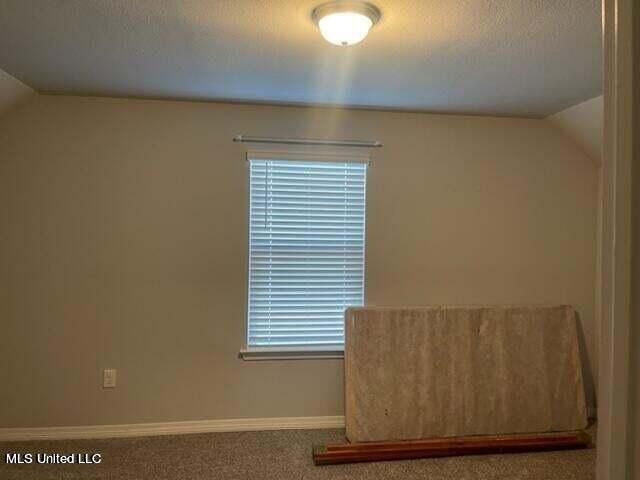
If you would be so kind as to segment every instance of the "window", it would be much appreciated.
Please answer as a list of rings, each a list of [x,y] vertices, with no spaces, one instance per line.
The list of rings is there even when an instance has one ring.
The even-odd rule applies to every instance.
[[[342,350],[344,342],[344,311],[347,306],[362,306],[364,288],[365,212],[366,162],[293,160],[250,156],[250,218],[248,318],[247,349],[270,349],[281,350],[294,347],[310,350],[321,350],[332,346]]]

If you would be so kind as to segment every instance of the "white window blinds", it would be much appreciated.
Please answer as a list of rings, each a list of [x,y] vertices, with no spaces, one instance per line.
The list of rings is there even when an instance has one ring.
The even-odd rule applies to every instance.
[[[250,241],[248,327],[248,347],[295,346],[320,346],[341,345],[344,341],[344,309],[349,306],[363,305],[364,275],[366,163],[313,161],[298,161],[250,158]]]

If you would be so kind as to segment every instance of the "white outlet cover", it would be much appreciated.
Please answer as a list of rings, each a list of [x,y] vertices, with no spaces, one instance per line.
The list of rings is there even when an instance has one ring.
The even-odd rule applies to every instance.
[[[117,373],[115,369],[105,369],[103,372],[103,387],[106,388],[114,388],[116,385],[116,381]]]

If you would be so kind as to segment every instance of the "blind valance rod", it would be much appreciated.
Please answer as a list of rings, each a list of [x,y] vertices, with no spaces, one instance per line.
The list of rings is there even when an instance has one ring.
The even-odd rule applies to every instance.
[[[238,135],[233,138],[233,142],[244,143],[259,143],[282,144],[305,145],[317,145],[332,146],[377,148],[383,146],[382,142],[376,141],[350,140],[324,139],[290,138],[272,137],[264,137],[254,136]]]

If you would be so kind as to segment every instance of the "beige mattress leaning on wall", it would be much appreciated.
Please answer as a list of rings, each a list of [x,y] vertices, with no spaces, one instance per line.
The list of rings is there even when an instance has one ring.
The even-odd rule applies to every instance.
[[[438,306],[413,308],[349,308],[345,314],[345,353],[346,435],[351,442],[421,439],[433,437],[579,430],[587,426],[587,418],[575,313],[571,306]]]

